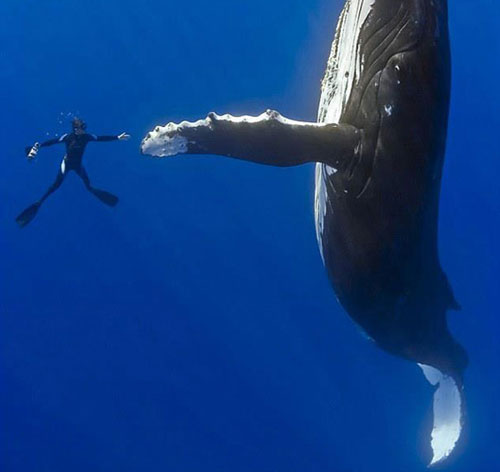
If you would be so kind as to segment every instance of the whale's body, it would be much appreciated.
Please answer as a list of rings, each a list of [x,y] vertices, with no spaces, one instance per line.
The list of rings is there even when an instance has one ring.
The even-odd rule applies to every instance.
[[[349,0],[342,13],[324,81],[318,116],[321,122],[348,123],[363,131],[364,138],[358,158],[335,168],[323,163],[317,163],[315,210],[317,233],[322,256],[339,299],[348,312],[379,345],[394,353],[438,368],[447,374],[460,378],[466,361],[465,355],[450,337],[446,328],[445,311],[458,306],[438,259],[437,234],[439,193],[446,138],[450,83],[449,50],[445,2],[427,2],[423,0]]]
[[[446,139],[450,83],[450,60],[446,2],[426,2],[422,0],[352,0],[347,2],[341,15],[323,83],[318,118],[321,122],[348,123],[364,130],[370,138],[359,160],[337,169],[323,163],[316,163],[315,212],[317,237],[323,259],[339,301],[350,315],[379,346],[391,352],[435,369],[434,383],[441,387],[435,398],[435,426],[433,434],[433,462],[439,462],[449,455],[460,435],[463,408],[461,394],[463,370],[466,364],[466,354],[452,338],[447,328],[446,310],[459,307],[439,262],[437,244],[439,192]],[[446,414],[438,411],[445,404]]]
[[[453,339],[447,328],[446,310],[459,308],[438,258],[437,236],[440,183],[445,150],[450,90],[450,59],[446,0],[347,0],[339,20],[323,83],[317,123],[295,122],[270,111],[258,117],[211,116],[194,123],[171,124],[154,129],[143,141],[142,152],[158,156],[169,156],[184,153],[219,154],[266,164],[284,166],[316,161],[315,211],[316,229],[321,254],[337,297],[347,312],[382,349],[420,364],[428,380],[439,387],[435,394],[432,464],[447,458],[460,436],[463,409],[462,378],[467,359],[465,352]]]

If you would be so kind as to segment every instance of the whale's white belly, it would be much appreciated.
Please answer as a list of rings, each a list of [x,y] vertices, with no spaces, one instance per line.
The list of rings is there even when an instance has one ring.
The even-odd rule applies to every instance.
[[[336,32],[322,85],[322,91],[319,106],[317,122],[326,123],[338,123],[349,98],[354,85],[361,75],[363,68],[362,60],[359,51],[359,37],[361,29],[371,10],[376,0],[347,0],[338,22]],[[324,219],[326,215],[327,194],[326,179],[338,170],[325,164],[317,163],[315,173],[315,212],[316,232],[320,250],[323,258],[322,236],[324,228]]]

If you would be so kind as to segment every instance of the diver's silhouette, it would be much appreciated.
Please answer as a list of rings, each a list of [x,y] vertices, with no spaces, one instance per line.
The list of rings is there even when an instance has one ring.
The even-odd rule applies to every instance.
[[[27,208],[16,218],[16,222],[22,227],[28,224],[36,215],[42,203],[55,191],[59,188],[68,172],[72,170],[82,179],[86,188],[104,203],[110,206],[115,206],[118,202],[118,197],[108,192],[96,188],[91,185],[90,180],[85,169],[82,164],[83,153],[88,142],[95,141],[100,141],[127,140],[130,136],[125,133],[115,136],[98,136],[86,133],[86,123],[79,118],[74,118],[72,122],[72,132],[57,138],[46,141],[40,144],[36,142],[33,146],[26,148],[26,153],[29,159],[34,158],[37,154],[40,147],[44,147],[63,142],[66,146],[66,153],[61,163],[59,172],[54,182],[39,200]]]

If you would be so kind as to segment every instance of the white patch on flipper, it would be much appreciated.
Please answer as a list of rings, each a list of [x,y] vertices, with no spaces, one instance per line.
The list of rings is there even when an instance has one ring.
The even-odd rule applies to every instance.
[[[433,411],[434,417],[434,421],[431,439],[431,445],[433,452],[433,457],[430,466],[437,464],[447,458],[453,450],[460,436],[462,427],[462,401],[459,389],[454,379],[444,374],[435,368],[424,364],[419,364],[426,378],[432,385],[437,386],[434,396]]]
[[[142,153],[158,157],[165,157],[174,156],[179,154],[183,154],[187,152],[188,141],[184,137],[176,135],[170,137],[161,134],[161,131],[154,131],[150,133],[149,137],[144,140],[141,146]]]

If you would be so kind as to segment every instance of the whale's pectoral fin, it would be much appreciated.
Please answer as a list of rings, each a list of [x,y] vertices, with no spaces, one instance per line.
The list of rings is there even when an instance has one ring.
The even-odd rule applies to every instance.
[[[159,157],[164,157],[182,154],[211,154],[222,155],[268,165],[281,166],[292,166],[310,162],[321,162],[337,168],[351,161],[361,150],[362,131],[352,126],[344,124],[309,123],[286,119],[276,112],[270,110],[257,117],[246,116],[238,117],[210,113],[206,119],[193,122],[170,123],[163,127],[157,127],[146,136],[141,145],[141,153]]]

